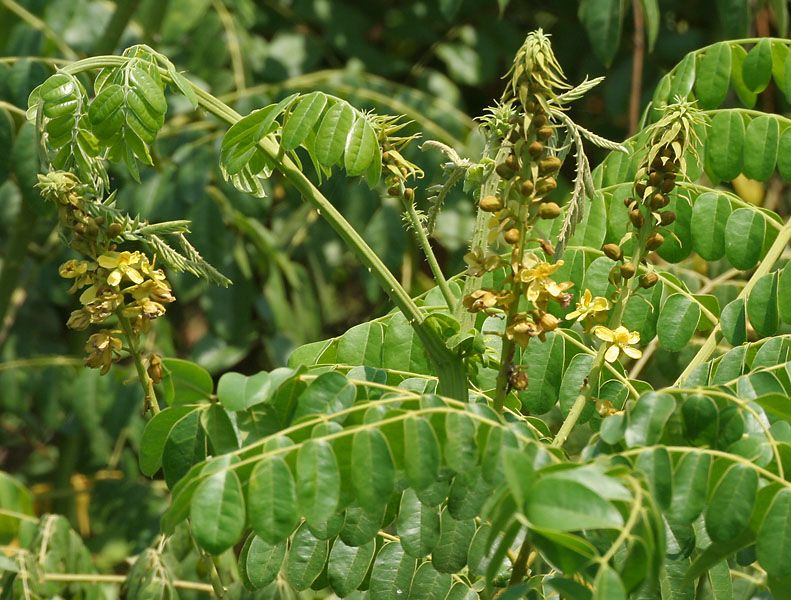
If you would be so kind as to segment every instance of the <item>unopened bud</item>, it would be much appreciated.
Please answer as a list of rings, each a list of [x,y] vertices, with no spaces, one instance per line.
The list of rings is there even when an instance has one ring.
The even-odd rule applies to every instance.
[[[664,241],[664,237],[659,233],[653,233],[646,241],[646,247],[649,251],[653,251],[657,249],[662,245]]]
[[[634,227],[638,229],[642,227],[644,223],[644,218],[642,214],[639,210],[635,209],[630,211],[629,216],[630,220]]]
[[[540,195],[545,195],[551,192],[557,188],[557,183],[554,177],[546,177],[539,180],[536,185],[536,192]]]
[[[511,387],[517,391],[521,391],[526,389],[528,385],[528,377],[527,373],[521,370],[514,370],[509,377],[509,382]]]
[[[162,378],[162,374],[161,359],[158,354],[153,354],[149,360],[149,364],[147,370],[147,372],[154,384],[158,384]]]
[[[519,169],[519,165],[517,157],[513,154],[509,154],[505,160],[505,165],[513,171],[517,171]]]
[[[497,212],[503,208],[503,203],[501,199],[496,196],[492,195],[488,195],[481,199],[479,203],[480,209],[486,212]]]
[[[554,156],[545,158],[539,161],[539,172],[541,175],[552,174],[558,171],[562,163],[562,162],[558,157],[554,157]]]
[[[657,171],[652,170],[649,175],[648,181],[649,185],[653,186],[657,186],[661,183],[662,179],[662,174]]]
[[[404,191],[404,197],[408,202],[412,202],[413,201],[415,196],[415,192],[414,188],[411,188],[407,187]]]
[[[523,196],[528,196],[533,193],[534,187],[533,181],[526,180],[521,183],[519,190]]]
[[[516,228],[512,228],[505,231],[504,236],[505,241],[510,244],[515,244],[519,242],[520,236],[520,231]]]
[[[552,202],[548,202],[541,205],[538,212],[538,216],[543,219],[553,219],[559,216],[561,211],[560,207],[556,203]]]
[[[625,279],[629,279],[634,276],[636,271],[635,267],[633,263],[626,263],[620,266],[620,272],[621,276]]]
[[[553,128],[548,126],[544,126],[539,128],[536,132],[536,136],[539,140],[544,141],[548,140],[552,136],[553,132]]]
[[[560,322],[558,318],[553,315],[549,313],[543,313],[539,319],[539,323],[541,327],[544,331],[551,331],[555,330],[558,326]]]
[[[619,245],[613,243],[609,243],[602,246],[602,250],[607,257],[613,260],[617,261],[621,259],[623,255],[622,250]]]
[[[112,238],[116,237],[122,233],[123,229],[122,225],[114,222],[109,225],[107,229],[107,233],[108,237]]]
[[[544,144],[539,141],[534,141],[529,145],[528,150],[529,154],[534,158],[538,157],[543,153],[544,149]]]
[[[669,199],[665,194],[657,193],[652,196],[650,204],[652,210],[657,210],[663,208],[669,204]]]
[[[514,171],[508,167],[505,163],[501,163],[497,165],[495,170],[497,174],[503,179],[511,179],[514,175]]]
[[[546,116],[542,113],[537,113],[532,119],[531,123],[536,129],[541,128],[545,126],[547,122]]]
[[[653,287],[657,283],[659,279],[657,274],[653,272],[647,273],[640,277],[639,282],[640,287],[646,289]]]
[[[676,214],[672,211],[666,211],[661,213],[660,217],[661,221],[660,221],[662,225],[666,226],[672,224],[676,219]]]

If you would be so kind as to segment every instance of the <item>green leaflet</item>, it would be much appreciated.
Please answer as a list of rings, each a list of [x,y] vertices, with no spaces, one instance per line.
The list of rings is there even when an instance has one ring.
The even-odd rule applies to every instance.
[[[773,577],[786,577],[791,576],[791,489],[782,489],[775,496],[764,518],[757,535],[757,556],[762,567]]]
[[[743,78],[743,66],[748,53],[741,45],[732,45],[732,74],[731,79],[733,87],[740,101],[748,108],[752,108],[756,104],[757,94],[748,87]],[[743,4],[740,0],[736,0],[738,4]]]
[[[299,397],[293,419],[297,420],[308,415],[327,414],[337,413],[352,406],[357,392],[355,386],[350,383],[344,375],[334,371],[322,374],[309,384]]]
[[[239,448],[239,440],[234,426],[225,410],[217,404],[212,404],[208,409],[201,414],[201,423],[209,442],[209,452],[213,455],[219,455],[235,451]]]
[[[660,346],[668,350],[676,352],[682,350],[687,344],[694,334],[701,316],[701,310],[699,305],[686,295],[680,293],[676,293],[669,296],[665,301],[662,306],[657,325],[657,329]]]
[[[583,529],[618,528],[623,525],[623,518],[615,507],[588,487],[575,481],[544,476],[538,479],[530,488],[526,503],[526,513],[531,522],[538,527],[561,531],[571,531]]]
[[[219,554],[236,544],[244,531],[245,521],[245,504],[240,481],[235,471],[226,468],[218,471],[203,480],[197,487],[191,500],[190,511],[192,530],[198,543],[211,554]]]
[[[424,505],[417,497],[414,491],[408,488],[403,492],[396,522],[396,529],[401,545],[406,553],[416,558],[424,558],[432,552],[439,538],[440,530],[440,518],[438,508]]]
[[[346,147],[346,142],[355,118],[354,111],[347,102],[338,102],[327,110],[322,119],[316,135],[315,155],[319,163],[329,168],[340,161]]]
[[[277,577],[286,554],[286,540],[272,546],[254,534],[250,534],[243,547],[239,559],[239,571],[246,588],[259,589],[271,584]]]
[[[666,510],[670,506],[672,495],[672,466],[669,453],[665,447],[657,447],[652,449],[643,451],[638,455],[635,461],[635,469],[642,472],[648,482],[651,493],[661,508]]]
[[[384,336],[382,358],[382,367],[422,374],[431,374],[431,368],[423,346],[413,329],[401,312],[397,312],[389,321]]]
[[[747,127],[745,137],[743,165],[745,175],[750,178],[765,182],[773,174],[778,155],[779,131],[778,120],[773,116],[763,115],[752,120]]]
[[[706,161],[716,178],[726,181],[730,181],[736,178],[742,171],[745,128],[743,116],[736,110],[717,113],[712,120],[705,143]]]
[[[612,568],[605,564],[600,567],[593,584],[594,593],[593,594],[593,600],[626,600],[626,592],[620,577]]]
[[[228,411],[242,411],[250,408],[267,400],[273,391],[270,373],[262,372],[250,377],[237,373],[224,373],[218,382],[217,391],[218,400]]]
[[[564,341],[560,336],[554,333],[548,333],[544,342],[536,338],[532,340],[525,350],[522,356],[522,364],[527,364],[527,372],[530,383],[526,392],[520,395],[524,409],[531,414],[543,414],[552,408],[557,402],[561,383],[564,359]]]
[[[696,71],[695,54],[687,54],[677,66],[673,72],[669,98],[670,102],[675,102],[676,97],[686,98],[692,90],[695,80]]]
[[[297,499],[300,512],[309,523],[319,524],[325,522],[334,515],[337,508],[340,496],[340,475],[336,458],[331,445],[327,441],[309,440],[299,450],[297,456]]]
[[[759,279],[756,283],[747,300],[747,313],[751,325],[760,336],[765,337],[776,334],[779,326],[778,303],[779,294],[778,285],[779,278],[777,273],[768,273]]]
[[[436,570],[445,573],[455,573],[463,569],[467,562],[467,552],[476,529],[474,520],[455,520],[446,508],[442,513],[440,519],[440,534],[432,553],[432,562]]]
[[[187,414],[196,410],[192,407],[182,406],[175,406],[166,408],[154,416],[146,425],[140,441],[140,450],[139,461],[141,472],[151,478],[161,467],[164,448],[171,431],[176,423]]]
[[[389,542],[382,547],[375,560],[370,580],[369,595],[372,600],[388,600],[407,597],[410,589],[417,565],[417,560],[406,554],[398,542]]]
[[[191,467],[205,458],[205,435],[200,424],[200,410],[193,410],[178,419],[170,429],[162,454],[162,465],[166,481],[169,488],[173,489],[174,484],[188,472]]]
[[[475,423],[470,416],[462,412],[449,412],[445,417],[446,436],[444,451],[445,460],[448,466],[457,473],[467,473],[475,467],[478,459],[475,433],[476,428]]]
[[[364,174],[371,163],[375,161],[381,163],[381,152],[375,131],[365,116],[360,114],[355,121],[347,137],[344,152],[344,167],[348,176],[356,176]]]
[[[695,199],[693,206],[690,224],[693,249],[703,258],[707,260],[718,260],[724,256],[725,250],[725,229],[728,219],[732,212],[730,203],[725,195],[714,192],[706,192]]]
[[[287,116],[285,120],[281,137],[281,145],[287,151],[295,150],[307,138],[308,134],[318,122],[327,103],[327,97],[321,92],[316,91],[300,97],[295,103],[291,111]]]
[[[791,323],[791,262],[787,262],[783,270],[779,273],[778,290],[778,307],[780,318],[786,323]]]
[[[745,342],[747,334],[746,329],[746,316],[745,303],[743,298],[737,298],[723,308],[720,320],[721,329],[726,340],[733,346],[738,346]]]
[[[439,572],[434,566],[432,562],[424,562],[415,573],[408,598],[415,600],[444,600],[450,591],[452,580],[450,574]]]
[[[307,590],[319,576],[324,569],[329,553],[329,542],[325,540],[319,540],[311,533],[306,523],[303,523],[292,537],[285,568],[285,574],[286,578],[293,588],[299,591]]]
[[[336,540],[333,544],[327,565],[327,575],[330,586],[337,595],[342,598],[348,595],[358,588],[363,581],[374,558],[376,547],[375,541],[371,540],[367,544],[355,547],[347,545],[340,540]]]
[[[382,352],[384,336],[384,329],[381,323],[375,321],[371,321],[353,327],[345,332],[339,339],[336,359],[338,363],[356,366],[361,365],[376,367],[383,367]]]
[[[439,442],[433,428],[426,419],[416,416],[411,416],[403,421],[404,435],[404,468],[410,485],[417,490],[425,489],[436,480],[441,458]]]
[[[742,68],[742,74],[743,80],[748,89],[755,93],[759,93],[766,89],[772,74],[772,53],[771,42],[768,38],[764,38],[755,45],[750,51],[744,61]]]
[[[726,42],[721,42],[710,47],[703,53],[697,66],[697,73],[694,90],[701,108],[706,109],[714,109],[721,105],[727,95],[731,74],[731,65],[732,59],[731,46]]]
[[[356,504],[353,504],[346,508],[343,526],[339,533],[339,539],[348,545],[353,546],[359,546],[367,543],[375,538],[382,525],[387,507],[383,505],[376,510],[372,511],[367,510]]]
[[[766,227],[765,219],[759,211],[749,208],[739,208],[733,212],[726,223],[725,238],[725,254],[731,264],[736,268],[746,270],[755,266],[760,258]]]
[[[295,481],[285,460],[279,456],[272,456],[257,463],[250,476],[247,491],[248,521],[250,526],[263,541],[273,545],[286,540],[296,527],[299,521],[299,515],[297,511],[297,498]]]
[[[754,469],[742,464],[733,464],[720,480],[714,490],[705,511],[705,517],[706,529],[712,541],[719,543],[725,543],[741,534],[747,526],[752,512],[758,486],[758,477]]]
[[[702,511],[706,502],[706,492],[711,460],[709,455],[703,453],[692,452],[683,455],[675,468],[673,476],[673,496],[669,512],[673,521],[682,524],[692,523]]]
[[[209,399],[214,388],[211,376],[206,370],[194,363],[185,360],[165,357],[162,361],[163,376],[161,384],[163,389],[163,399],[169,405],[181,405],[198,403]]]
[[[377,429],[367,429],[356,432],[353,437],[351,464],[351,479],[356,498],[362,507],[373,510],[387,502],[394,489],[395,481],[395,473],[392,456],[387,440],[382,432]]]
[[[664,432],[665,425],[676,408],[675,398],[668,394],[651,392],[640,397],[633,409],[627,413],[627,424],[625,432],[625,439],[627,447],[650,446],[658,443]]]

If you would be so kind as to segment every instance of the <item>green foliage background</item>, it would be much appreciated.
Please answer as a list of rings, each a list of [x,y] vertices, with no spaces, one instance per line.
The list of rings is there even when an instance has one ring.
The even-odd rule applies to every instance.
[[[0,237],[5,245],[0,280],[0,306],[7,310],[0,331],[0,409],[2,413],[0,467],[33,491],[32,496],[3,480],[1,504],[65,515],[88,549],[73,556],[72,572],[126,572],[125,558],[145,551],[156,537],[171,497],[162,481],[148,479],[161,465],[137,462],[146,447],[137,389],[120,368],[104,378],[81,367],[84,338],[64,328],[73,301],[57,276],[57,266],[68,257],[54,232],[55,218],[31,187],[38,167],[34,127],[22,123],[29,93],[53,72],[51,60],[110,53],[140,42],[154,46],[194,80],[243,114],[295,93],[319,89],[380,113],[405,114],[424,135],[455,147],[463,155],[475,157],[484,145],[472,119],[501,94],[502,78],[526,32],[541,26],[551,34],[555,51],[571,82],[605,73],[607,80],[569,113],[579,124],[613,139],[627,139],[634,34],[631,9],[620,1],[552,2],[491,2],[461,1],[388,3],[185,0],[128,2],[0,0]],[[186,274],[173,277],[178,304],[157,325],[156,345],[164,355],[196,362],[220,383],[216,393],[227,409],[241,401],[228,370],[250,375],[287,365],[291,352],[304,344],[343,335],[332,342],[301,349],[289,366],[332,352],[335,361],[355,364],[377,353],[375,340],[400,335],[392,324],[351,327],[383,315],[390,307],[382,291],[322,220],[277,173],[264,183],[264,201],[240,192],[222,178],[217,159],[225,126],[195,115],[188,101],[180,97],[171,106],[153,151],[154,167],[141,169],[139,186],[122,166],[110,172],[122,208],[153,221],[187,218],[193,222],[191,239],[206,259],[234,282],[229,288],[215,287]],[[751,35],[762,26],[785,38],[788,19],[782,1],[747,9],[744,1],[640,3],[647,21],[641,107],[653,98],[663,102],[698,85],[680,60],[689,52],[717,41]],[[731,304],[739,289],[725,286],[689,299],[700,287],[693,262],[663,285],[674,286],[660,313],[646,317],[635,304],[631,322],[659,332],[660,352],[642,377],[656,386],[670,384],[697,348],[687,347],[686,329],[707,334],[704,310],[722,318],[722,331],[754,368],[780,361],[789,348],[745,347],[744,307]],[[680,243],[662,250],[665,259],[674,264],[692,253],[743,269],[751,269],[773,241],[771,217],[746,205],[764,200],[737,186],[734,194],[699,197],[687,218],[688,229],[676,228]],[[422,257],[402,223],[399,207],[380,192],[337,175],[321,185],[324,193],[363,236],[414,296],[429,291],[425,306],[440,301]],[[458,189],[450,197],[433,233],[445,273],[461,272],[474,217],[474,202]],[[724,113],[715,117],[707,142],[716,156],[738,142],[756,149],[774,135],[782,151],[789,146],[777,119],[759,116],[749,121]],[[645,428],[613,427],[607,442],[631,448],[656,443],[672,412],[664,396],[656,395],[635,416]],[[764,181],[769,158],[712,157],[709,178],[728,181],[740,172]],[[180,579],[197,580],[206,568],[183,530],[172,543],[171,553],[183,563],[170,566]],[[614,154],[597,173],[597,183],[609,187],[606,205],[619,204],[628,190],[618,188],[632,166]],[[623,225],[608,211],[586,219],[590,240],[616,241]],[[703,384],[736,382],[746,359],[726,354]],[[439,157],[414,151],[408,156],[425,170],[425,185],[442,181]],[[322,375],[311,384],[317,394],[343,396],[344,383]],[[453,548],[472,542],[473,531],[460,524],[443,560],[454,566]],[[750,316],[753,326],[766,336],[788,331],[781,315],[762,323]],[[752,107],[760,81],[735,86],[739,102]],[[587,265],[585,284],[606,288],[606,269]],[[768,112],[787,113],[789,92],[781,89],[772,106],[758,105]],[[171,362],[171,372],[206,380],[190,363]],[[700,101],[718,107],[719,87],[695,90]],[[391,368],[404,359],[383,351],[370,366]],[[780,282],[779,271],[759,284],[765,299]],[[445,423],[449,440],[468,429],[468,421]],[[305,565],[289,565],[291,583],[308,579]],[[316,525],[328,526],[320,505],[306,503]],[[788,160],[781,150],[771,162],[787,180]],[[707,455],[691,455],[689,469],[708,470]],[[326,576],[337,590],[345,570],[332,571],[332,554]],[[374,453],[379,440],[374,429],[359,438]],[[288,479],[274,461],[260,477]],[[367,552],[367,547],[335,544],[332,553]],[[413,356],[409,371],[427,372],[426,358]],[[183,421],[186,436],[201,431],[196,418]],[[247,542],[241,556],[272,550]],[[770,384],[739,380],[739,386],[767,384],[759,392],[778,391]],[[603,507],[598,525],[618,520]],[[375,498],[361,499],[362,508],[379,510]],[[538,414],[549,399],[530,396]],[[305,463],[325,461],[318,446]],[[303,525],[294,538],[299,540],[316,534]],[[0,517],[0,535],[17,530]],[[460,512],[425,517],[448,520],[466,513]],[[673,68],[665,90],[654,86]],[[788,210],[776,192],[773,210]],[[192,463],[169,467],[183,476]],[[215,391],[210,383],[197,397],[208,398]],[[733,486],[742,485],[743,472],[733,472]],[[724,435],[701,426],[701,437]],[[608,572],[601,570],[599,586],[605,590]],[[360,380],[376,379],[377,374],[357,373]],[[194,532],[202,540],[212,539],[212,532]],[[52,524],[69,535],[65,520]],[[694,410],[705,420],[704,400]],[[453,469],[481,469],[473,462]],[[569,490],[544,489],[551,497]],[[566,485],[550,478],[544,487]],[[594,165],[606,155],[592,153]],[[405,493],[401,503],[417,502]],[[753,304],[753,315],[766,314]]]

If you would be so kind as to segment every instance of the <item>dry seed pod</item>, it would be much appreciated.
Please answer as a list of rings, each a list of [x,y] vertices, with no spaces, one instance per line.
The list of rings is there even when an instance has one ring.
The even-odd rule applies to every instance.
[[[516,228],[512,228],[505,231],[504,236],[505,241],[510,244],[515,244],[519,242],[520,236],[519,230]]]
[[[538,216],[543,219],[553,219],[559,216],[561,212],[560,206],[553,202],[549,202],[541,205],[538,212]]]
[[[636,271],[635,267],[633,263],[626,263],[620,266],[620,272],[621,276],[625,279],[629,279],[634,276]]]
[[[522,196],[528,196],[532,194],[534,189],[534,185],[533,182],[529,180],[526,180],[521,183],[519,190]]]
[[[672,224],[676,219],[676,214],[672,211],[666,211],[660,214],[660,221],[662,225],[666,226]]]
[[[607,257],[611,259],[616,261],[621,259],[623,255],[622,250],[619,245],[613,243],[609,243],[602,246],[602,250]]]
[[[492,195],[488,195],[481,199],[479,203],[480,209],[486,212],[497,212],[503,208],[503,203],[501,199],[496,196]]]
[[[647,273],[640,277],[639,282],[640,287],[646,289],[653,287],[658,281],[658,276],[655,272]]]

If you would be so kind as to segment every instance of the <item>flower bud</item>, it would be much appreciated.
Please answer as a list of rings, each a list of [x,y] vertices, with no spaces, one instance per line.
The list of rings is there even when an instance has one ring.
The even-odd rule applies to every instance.
[[[626,263],[620,266],[620,272],[621,276],[625,279],[629,279],[634,276],[636,271],[635,267],[633,263]]]
[[[653,186],[657,186],[661,183],[662,179],[662,174],[657,171],[653,170],[649,173],[648,181],[649,185]]]
[[[642,199],[644,192],[645,194],[646,187],[645,183],[640,182],[635,184],[634,189],[637,196]]]
[[[548,126],[544,126],[539,128],[536,132],[536,136],[539,140],[544,141],[548,140],[552,136],[553,132],[553,128]]]
[[[541,128],[545,126],[547,122],[546,116],[542,113],[537,113],[532,119],[531,123],[536,129]]]
[[[548,202],[541,205],[538,212],[538,216],[543,219],[553,219],[559,216],[561,211],[560,207],[556,203],[552,202]]]
[[[527,373],[521,370],[514,370],[509,377],[510,387],[518,391],[521,391],[527,388],[528,384],[528,377]]]
[[[480,209],[486,212],[497,212],[503,208],[503,203],[501,199],[496,196],[492,195],[488,195],[481,199],[479,203]]]
[[[662,245],[664,241],[664,237],[659,233],[654,233],[647,239],[646,243],[646,247],[649,251],[653,251],[657,249]]]
[[[539,172],[541,175],[552,174],[558,171],[562,163],[562,162],[558,157],[554,157],[554,156],[545,158],[539,161]]]
[[[537,194],[541,195],[545,195],[556,189],[557,185],[556,180],[552,177],[546,177],[539,180],[536,185],[536,190]]]
[[[544,331],[551,331],[555,330],[558,326],[560,322],[558,318],[553,315],[549,313],[543,313],[539,320],[539,324]]]
[[[646,289],[653,287],[658,281],[658,276],[655,272],[647,273],[640,277],[639,282],[640,287]]]
[[[520,236],[520,231],[516,228],[512,228],[505,231],[504,236],[505,241],[510,244],[515,244],[519,242]]]
[[[671,225],[676,219],[676,214],[672,211],[666,211],[661,213],[660,217],[661,221],[660,221],[663,226]]]
[[[543,153],[544,149],[544,144],[539,141],[534,141],[529,145],[528,150],[529,154],[534,158],[538,157]]]
[[[404,197],[406,201],[411,202],[413,201],[415,196],[415,192],[414,188],[411,188],[407,187],[404,191]]]
[[[602,246],[602,250],[607,257],[611,259],[616,261],[621,260],[623,255],[622,250],[619,245],[613,243],[609,243]]]
[[[523,196],[528,196],[532,194],[534,189],[534,185],[532,181],[526,180],[521,183],[519,190]]]
[[[150,359],[148,367],[147,372],[154,384],[158,384],[162,378],[162,374],[161,359],[158,354],[153,354]]]
[[[114,238],[121,234],[123,230],[123,228],[121,224],[114,222],[109,225],[107,229],[107,234],[109,238]]]
[[[664,194],[660,193],[656,193],[651,197],[650,205],[652,210],[657,210],[663,208],[669,204],[669,198]]]
[[[669,179],[665,178],[660,185],[660,189],[663,193],[667,193],[673,190],[675,186],[675,182],[673,179]]]
[[[630,211],[629,216],[630,220],[634,227],[638,229],[642,227],[644,223],[644,218],[642,214],[639,210],[635,209]]]
[[[516,155],[510,153],[506,158],[504,163],[507,167],[513,171],[519,171],[519,164]]]
[[[495,170],[497,174],[503,179],[511,179],[514,175],[514,171],[508,167],[505,163],[501,163],[497,165]]]

